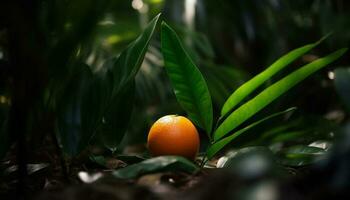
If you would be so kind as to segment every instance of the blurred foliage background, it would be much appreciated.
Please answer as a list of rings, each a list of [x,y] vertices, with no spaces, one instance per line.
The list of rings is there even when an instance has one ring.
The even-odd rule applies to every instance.
[[[250,0],[165,0],[61,1],[48,1],[42,0],[33,5],[24,4],[13,10],[5,9],[16,7],[10,3],[3,7],[3,17],[11,22],[20,22],[21,26],[13,28],[5,22],[0,26],[0,54],[1,70],[0,99],[2,132],[6,131],[11,115],[10,108],[26,101],[29,123],[23,129],[35,134],[32,144],[42,139],[42,132],[59,129],[63,132],[68,141],[74,141],[76,125],[81,123],[75,112],[74,99],[84,98],[74,88],[84,87],[84,81],[90,72],[95,74],[106,70],[105,61],[120,54],[140,33],[147,25],[151,19],[161,12],[162,18],[174,27],[185,43],[187,49],[207,81],[214,105],[214,113],[218,116],[219,110],[227,98],[238,86],[270,65],[273,61],[292,49],[318,40],[329,33],[334,33],[323,44],[292,66],[297,67],[335,49],[350,46],[350,3],[345,0]],[[325,145],[334,137],[338,128],[348,120],[349,96],[349,56],[345,56],[339,62],[308,79],[281,99],[262,111],[261,115],[296,105],[300,109],[290,117],[273,120],[245,135],[235,142],[234,146],[269,145],[273,148],[280,149],[284,146],[315,143]],[[158,32],[151,41],[143,63],[135,79],[135,88],[136,94],[129,126],[118,151],[122,152],[127,146],[145,143],[149,127],[159,117],[168,114],[185,114],[177,103],[164,71]],[[33,60],[18,60],[19,64],[27,66],[13,70],[7,63],[15,53],[21,58],[28,58]],[[12,40],[25,41],[28,48],[17,51],[10,48],[16,41]],[[1,134],[1,148],[7,147],[12,136]],[[339,73],[342,80],[336,81],[338,76],[335,70],[340,67],[347,72]],[[30,15],[35,14],[35,20],[28,20],[20,12]],[[99,145],[101,140],[95,135],[92,143]],[[22,80],[19,85],[13,85],[13,79]],[[14,28],[20,34],[13,36],[11,32]],[[16,87],[27,92],[15,93]],[[121,120],[126,116],[115,116],[116,120]],[[66,123],[60,123],[60,119],[64,119]],[[284,75],[279,73],[276,79]]]

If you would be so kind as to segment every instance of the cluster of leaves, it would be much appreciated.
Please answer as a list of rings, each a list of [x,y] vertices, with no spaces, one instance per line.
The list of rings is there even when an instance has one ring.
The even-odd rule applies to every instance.
[[[322,40],[296,49],[290,52],[276,61],[268,68],[238,88],[227,100],[223,106],[221,111],[221,115],[218,121],[217,126],[212,132],[213,120],[213,115],[211,97],[205,81],[200,72],[182,46],[176,34],[167,24],[162,23],[162,50],[164,57],[166,69],[174,89],[177,99],[190,118],[196,125],[205,130],[212,143],[207,152],[207,157],[210,159],[219,151],[237,137],[248,130],[261,123],[269,119],[294,110],[293,108],[273,114],[240,129],[236,130],[242,124],[287,91],[310,75],[341,57],[347,51],[346,47],[337,51],[322,58],[316,60],[291,73],[262,91],[253,98],[236,108],[239,103],[274,75],[282,70],[292,62],[306,53],[318,45]]]
[[[99,136],[103,142],[111,151],[115,151],[124,135],[128,126],[130,118],[132,112],[135,89],[135,78],[136,74],[140,68],[152,36],[159,18],[158,14],[150,23],[143,33],[121,53],[118,57],[105,61],[103,69],[99,74],[95,74],[90,80],[92,80],[83,91],[81,101],[78,105],[81,107],[76,108],[80,113],[81,121],[74,125],[79,127],[79,131],[78,136],[82,136],[77,142],[72,144],[71,135],[74,130],[63,121],[61,128],[70,127],[60,132],[64,134],[70,134],[70,138],[65,136],[66,140],[62,140],[62,144],[69,152],[74,154],[78,153],[86,147],[91,139],[95,134]]]

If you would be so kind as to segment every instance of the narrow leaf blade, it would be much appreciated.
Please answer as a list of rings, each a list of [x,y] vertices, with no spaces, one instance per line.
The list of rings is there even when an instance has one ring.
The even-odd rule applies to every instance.
[[[166,24],[163,21],[162,25],[161,38],[162,51],[164,58],[166,70],[174,89],[177,100],[186,112],[191,120],[198,126],[205,130],[209,136],[212,128],[213,114],[211,97],[205,80],[200,72],[186,52],[181,44],[179,39],[175,32]]]
[[[310,63],[295,71],[285,77],[264,90],[252,99],[246,103],[241,106],[227,117],[223,122],[217,129],[214,134],[214,141],[218,141],[219,139],[223,137],[235,128],[244,122],[252,116],[268,105],[274,100],[283,94],[310,75],[334,61],[344,54],[348,50],[345,48],[337,51],[327,56]]]
[[[257,75],[245,83],[241,86],[234,92],[230,96],[226,101],[221,111],[221,116],[225,116],[227,114],[245,98],[260,86],[274,75],[283,69],[291,63],[309,51],[315,47],[319,44],[321,40],[313,44],[309,44],[293,50],[287,54],[283,56],[276,61],[270,66],[262,72]]]
[[[283,111],[275,113],[262,119],[251,124],[243,128],[229,136],[223,139],[222,139],[210,146],[207,152],[207,156],[209,160],[210,159],[223,148],[228,144],[234,140],[236,138],[245,132],[258,125],[270,119],[284,114],[295,110],[297,108],[293,107]]]
[[[130,44],[128,46],[120,55],[116,60],[113,67],[114,87],[114,91],[119,90],[124,84],[128,82],[135,77],[136,74],[139,70],[143,61],[149,45],[151,39],[154,32],[160,16],[159,13],[148,25],[142,33]]]

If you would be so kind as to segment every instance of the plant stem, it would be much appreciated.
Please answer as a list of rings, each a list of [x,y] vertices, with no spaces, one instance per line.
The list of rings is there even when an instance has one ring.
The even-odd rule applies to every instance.
[[[200,168],[202,169],[207,161],[206,158],[206,156],[203,156],[203,157],[200,164]]]

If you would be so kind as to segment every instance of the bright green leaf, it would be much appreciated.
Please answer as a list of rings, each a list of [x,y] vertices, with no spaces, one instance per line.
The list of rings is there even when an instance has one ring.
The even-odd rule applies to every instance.
[[[344,54],[347,50],[345,47],[327,56],[310,63],[295,71],[285,77],[264,90],[252,99],[246,103],[241,106],[227,117],[223,122],[217,129],[214,134],[214,141],[217,141],[224,136],[244,122],[255,114],[268,105],[274,100],[286,92],[294,86],[306,78],[313,73],[322,68],[326,66],[337,59]]]
[[[309,44],[304,46],[293,50],[287,54],[283,56],[276,61],[270,66],[262,72],[257,75],[245,83],[236,90],[230,96],[226,101],[221,111],[221,115],[222,117],[227,114],[245,98],[260,86],[274,75],[283,69],[298,58],[306,53],[312,49],[319,44],[322,40],[315,43]]]
[[[205,80],[200,72],[184,49],[177,35],[165,22],[162,23],[161,38],[161,45],[165,63],[165,67],[171,81],[177,99],[180,104],[187,113],[190,119],[197,125],[205,130],[209,136],[212,128],[213,114],[212,103],[210,94]]]

